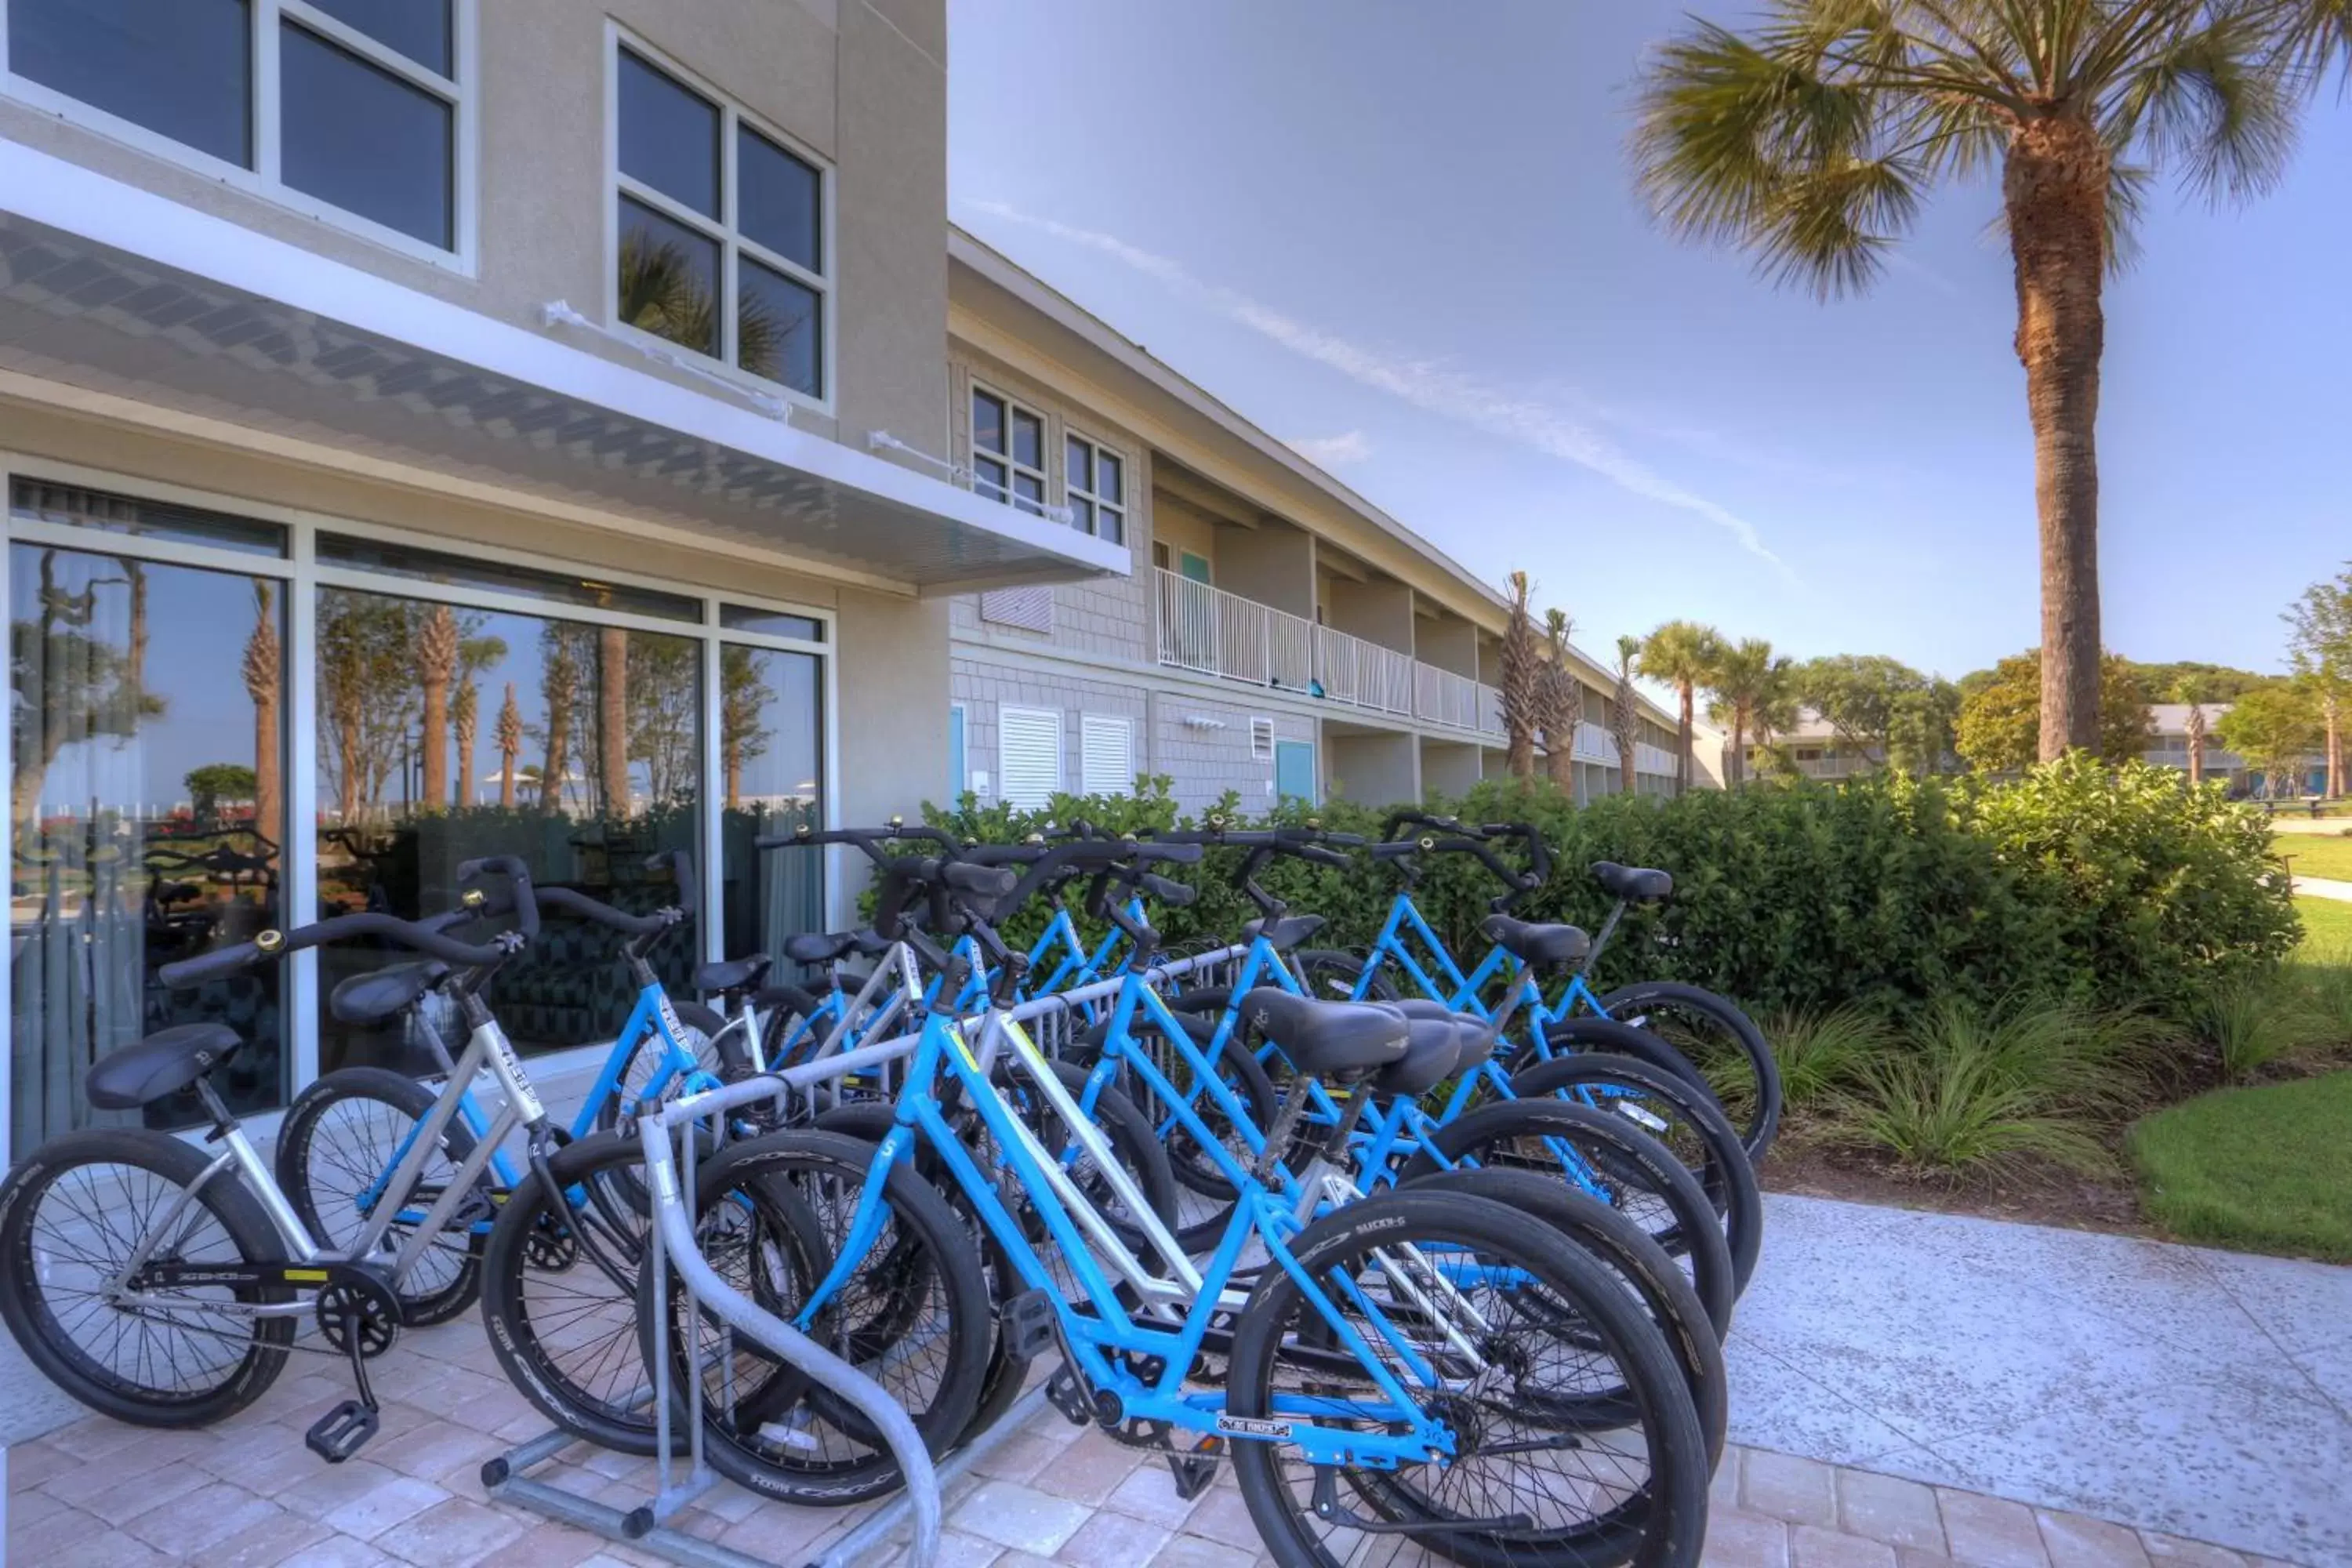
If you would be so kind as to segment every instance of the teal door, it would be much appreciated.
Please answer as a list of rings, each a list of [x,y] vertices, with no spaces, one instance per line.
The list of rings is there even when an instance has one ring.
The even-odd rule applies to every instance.
[[[1276,787],[1278,799],[1296,799],[1313,804],[1317,797],[1314,746],[1308,742],[1278,740],[1275,747]]]

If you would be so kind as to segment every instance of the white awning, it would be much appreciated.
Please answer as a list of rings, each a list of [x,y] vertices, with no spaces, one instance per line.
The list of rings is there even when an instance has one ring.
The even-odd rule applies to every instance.
[[[698,390],[568,344],[552,332],[507,323],[12,142],[0,142],[0,369],[597,510],[688,528],[912,591],[932,593],[1128,572],[1129,551],[776,419],[721,393]]]

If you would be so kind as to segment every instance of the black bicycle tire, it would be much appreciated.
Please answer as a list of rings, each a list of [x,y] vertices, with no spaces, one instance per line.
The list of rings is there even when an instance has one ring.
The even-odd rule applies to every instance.
[[[1627,1376],[1648,1442],[1651,1479],[1637,1500],[1620,1506],[1626,1518],[1592,1523],[1598,1540],[1580,1539],[1584,1530],[1499,1542],[1493,1535],[1437,1525],[1407,1532],[1415,1542],[1475,1568],[1565,1568],[1603,1561],[1633,1563],[1639,1568],[1687,1568],[1697,1562],[1705,1533],[1708,1468],[1697,1418],[1665,1341],[1605,1266],[1549,1226],[1531,1226],[1505,1204],[1461,1193],[1387,1193],[1326,1215],[1292,1239],[1292,1252],[1305,1268],[1351,1248],[1351,1237],[1365,1249],[1436,1235],[1517,1258],[1517,1266],[1570,1300],[1592,1321]],[[1244,1420],[1269,1419],[1272,1377],[1293,1301],[1303,1295],[1290,1269],[1263,1273],[1238,1314],[1227,1372],[1227,1411]],[[1329,1556],[1293,1529],[1300,1508],[1275,1470],[1274,1443],[1246,1438],[1232,1444],[1232,1459],[1245,1505],[1269,1552],[1284,1568],[1321,1568]]]
[[[1721,1342],[1688,1279],[1651,1237],[1611,1205],[1528,1171],[1466,1168],[1426,1173],[1402,1184],[1402,1190],[1454,1190],[1488,1197],[1540,1217],[1612,1267],[1642,1301],[1675,1354],[1699,1420],[1711,1470],[1719,1464],[1727,1432],[1728,1387]]]
[[[1671,1255],[1689,1261],[1691,1283],[1719,1341],[1727,1334],[1738,1292],[1736,1270],[1727,1237],[1697,1178],[1663,1144],[1629,1121],[1568,1100],[1549,1098],[1497,1100],[1439,1126],[1430,1136],[1430,1147],[1415,1152],[1397,1174],[1402,1183],[1456,1164],[1493,1140],[1555,1134],[1580,1138],[1606,1145],[1616,1159],[1641,1174],[1644,1188],[1662,1199],[1674,1217],[1673,1246],[1649,1232]]]
[[[129,1424],[177,1430],[211,1425],[247,1407],[266,1394],[282,1371],[297,1328],[291,1315],[254,1320],[254,1342],[229,1377],[202,1397],[173,1399],[132,1394],[109,1386],[75,1363],[90,1358],[53,1343],[42,1320],[55,1318],[32,1287],[32,1232],[39,1194],[73,1169],[100,1163],[141,1168],[182,1189],[193,1186],[212,1164],[211,1155],[166,1133],[131,1128],[95,1128],[68,1132],[43,1143],[16,1167],[0,1187],[0,1314],[28,1360],[54,1384],[93,1411]],[[247,1264],[283,1263],[287,1251],[260,1203],[234,1174],[224,1173],[206,1183],[195,1198],[211,1214]],[[260,1306],[293,1301],[297,1292],[283,1284],[247,1288],[238,1298]]]
[[[1706,1152],[1705,1169],[1693,1170],[1716,1213],[1721,1216],[1733,1263],[1738,1290],[1744,1291],[1760,1257],[1764,1219],[1760,1188],[1737,1130],[1711,1100],[1694,1092],[1685,1079],[1637,1059],[1596,1052],[1569,1054],[1530,1067],[1512,1079],[1512,1092],[1523,1100],[1551,1097],[1579,1089],[1622,1085],[1667,1103],[1695,1129]]]
[[[1777,1059],[1762,1030],[1745,1011],[1725,997],[1695,985],[1671,981],[1643,981],[1622,986],[1599,998],[1600,1007],[1613,1020],[1622,1022],[1626,1013],[1640,1016],[1645,1005],[1674,1003],[1716,1018],[1733,1035],[1758,1084],[1758,1106],[1740,1135],[1752,1163],[1760,1165],[1777,1135],[1784,1108],[1784,1093]]]
[[[416,1080],[391,1069],[369,1065],[339,1068],[318,1079],[290,1103],[280,1124],[274,1163],[279,1188],[308,1231],[321,1247],[330,1246],[330,1232],[318,1211],[309,1155],[319,1125],[327,1110],[338,1100],[365,1098],[391,1107],[420,1124],[437,1100],[437,1095]],[[469,1237],[464,1262],[450,1283],[438,1291],[420,1296],[399,1292],[407,1326],[426,1327],[454,1319],[478,1300],[482,1237]],[[442,1153],[454,1168],[474,1152],[475,1138],[461,1118],[452,1117],[442,1132]],[[478,1180],[486,1198],[491,1190],[486,1175]]]

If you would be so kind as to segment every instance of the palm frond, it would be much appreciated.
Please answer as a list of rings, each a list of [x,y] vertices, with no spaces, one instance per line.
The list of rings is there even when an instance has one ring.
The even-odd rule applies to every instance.
[[[2137,146],[2153,167],[2177,167],[2189,186],[2213,198],[2244,199],[2270,190],[2284,174],[2296,142],[2296,81],[2273,17],[2266,8],[2221,8],[2200,26],[2184,27],[2123,68],[2107,100],[2101,127],[2113,147]]]

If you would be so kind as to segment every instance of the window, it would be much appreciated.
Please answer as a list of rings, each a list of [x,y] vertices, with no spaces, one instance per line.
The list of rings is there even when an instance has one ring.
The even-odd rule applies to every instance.
[[[1188,580],[1206,585],[1213,583],[1212,564],[1208,558],[1188,550],[1179,552],[1179,563],[1181,575]],[[1318,623],[1320,619],[1320,610],[1318,605]]]
[[[1115,543],[1124,542],[1126,508],[1123,483],[1124,460],[1118,453],[1073,435],[1066,438],[1066,491],[1073,527]]]
[[[473,0],[5,0],[9,91],[72,119],[95,110],[99,129],[247,177],[243,182],[383,240],[445,261],[464,251],[467,170],[462,166],[463,55]]]
[[[720,606],[720,625],[729,629],[751,632],[772,637],[812,642],[824,641],[824,624],[814,616],[727,604]]]
[[[1169,547],[1164,542],[1155,541],[1151,546],[1151,560],[1155,568],[1165,571],[1171,569],[1171,562]]]
[[[1275,732],[1273,721],[1267,718],[1255,718],[1250,721],[1251,754],[1255,761],[1272,761],[1275,755]]]
[[[577,606],[622,611],[645,616],[699,624],[703,618],[702,602],[692,597],[568,574],[561,574],[384,541],[321,531],[316,538],[316,557],[321,564],[350,567],[452,587],[478,589]]]
[[[829,398],[829,278],[826,172],[732,106],[686,83],[635,47],[621,45],[614,64],[615,234],[613,320],[742,370],[816,403]]]
[[[1007,804],[1029,810],[1043,809],[1062,788],[1062,715],[1055,710],[1000,706],[998,715],[1001,780],[1000,797]]]
[[[1132,759],[1132,722],[1128,718],[1088,714],[1081,718],[1081,793],[1090,795],[1126,795],[1133,793],[1136,773]]]
[[[1045,498],[1045,416],[1001,395],[975,385],[971,394],[971,434],[973,488],[976,493],[1043,516]]]

